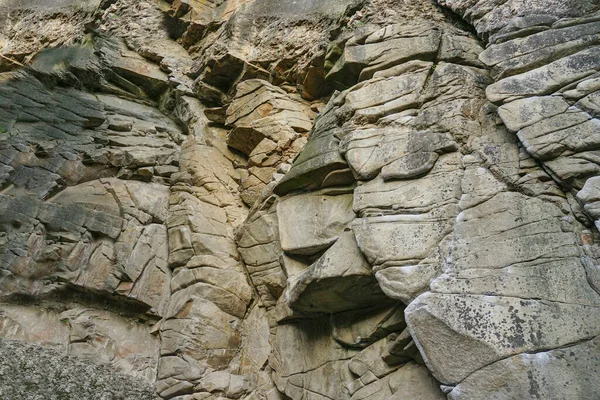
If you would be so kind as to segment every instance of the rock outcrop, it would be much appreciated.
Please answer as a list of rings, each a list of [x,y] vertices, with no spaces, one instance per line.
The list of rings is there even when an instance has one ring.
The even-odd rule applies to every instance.
[[[513,0],[360,0],[284,1],[248,0],[100,0],[0,1],[0,355],[0,395],[13,399],[53,398],[338,400],[419,399],[594,399],[600,390],[600,261],[600,5],[597,1]]]

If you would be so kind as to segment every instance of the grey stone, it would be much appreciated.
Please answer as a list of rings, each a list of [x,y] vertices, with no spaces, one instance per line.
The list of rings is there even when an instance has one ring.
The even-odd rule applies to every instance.
[[[546,65],[520,74],[503,79],[489,86],[486,90],[486,94],[489,100],[495,103],[501,104],[516,99],[522,98],[528,96],[540,96],[550,94],[554,92],[558,89],[578,80],[586,77],[596,72],[600,66],[600,57],[598,57],[598,47],[592,47],[549,63]]]
[[[440,382],[447,384],[457,384],[477,370],[496,361],[524,352],[534,352],[552,347],[560,347],[597,336],[600,324],[595,315],[596,306],[590,306],[549,301],[527,300],[516,297],[452,294],[438,294],[429,292],[422,295],[409,305],[406,310],[407,323],[429,369]]]
[[[595,354],[598,343],[598,337],[570,346],[533,354],[525,353],[499,361],[483,368],[467,378],[449,392],[448,398],[453,400],[464,399],[484,399],[492,397],[513,398],[526,398],[532,396],[543,398],[588,398],[596,395],[598,388],[598,380],[596,376],[599,367],[597,358]]]
[[[344,137],[340,144],[340,150],[345,156],[350,166],[359,180],[373,179],[385,167],[385,175],[389,177],[392,171],[398,169],[398,174],[402,175],[402,164],[405,169],[410,169],[409,164],[413,162],[413,169],[420,169],[424,173],[428,163],[428,159],[419,159],[417,154],[425,152],[447,152],[456,149],[456,143],[446,135],[440,133],[428,131],[418,131],[400,126],[398,127],[389,127],[382,129],[376,128],[364,130],[357,130]],[[411,172],[407,172],[403,175],[411,176]]]
[[[381,292],[369,265],[359,251],[354,235],[351,231],[341,232],[336,242],[314,263],[302,274],[290,280],[286,294],[287,301],[292,309],[306,313],[334,313],[351,309],[362,308],[385,300],[385,295]],[[359,298],[355,293],[362,293]]]
[[[441,33],[439,28],[434,25],[428,26],[424,24],[412,25],[398,24],[385,27],[372,33],[365,38],[353,38],[346,42],[342,53],[327,73],[326,79],[331,81],[342,87],[347,87],[359,80],[369,80],[375,72],[389,68],[409,60],[418,59],[430,60],[434,57],[440,45]]]
[[[56,399],[67,397],[92,398],[159,399],[150,385],[142,380],[133,378],[121,373],[116,372],[108,366],[75,357],[36,345],[13,341],[1,340],[0,345],[4,362],[0,368],[3,378],[3,383],[0,389],[0,395],[9,397],[16,400],[37,398]]]
[[[349,223],[353,220],[355,215],[352,209],[352,194],[333,195],[321,194],[304,194],[297,196],[290,197],[280,201],[277,205],[277,214],[279,221],[279,230],[281,242],[281,248],[288,254],[310,255],[315,254],[330,247],[340,236]]]

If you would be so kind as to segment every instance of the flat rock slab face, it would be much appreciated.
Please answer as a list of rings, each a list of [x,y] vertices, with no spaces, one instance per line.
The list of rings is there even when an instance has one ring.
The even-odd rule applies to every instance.
[[[356,235],[359,247],[371,264],[377,267],[414,262],[414,260],[423,260],[431,253],[447,233],[449,228],[445,222],[431,221],[424,217],[417,217],[397,215],[398,216],[389,216],[361,218],[355,220],[352,227]]]
[[[353,400],[360,400],[372,398],[398,400],[408,398],[418,400],[440,400],[445,399],[445,394],[439,389],[438,384],[431,376],[429,372],[424,366],[411,362],[383,378],[363,387],[354,393],[351,398]]]
[[[598,382],[595,376],[600,369],[597,356],[599,341],[598,337],[587,341],[563,348],[532,354],[523,354],[507,358],[485,367],[471,375],[454,388],[447,396],[452,400],[467,399],[482,400],[494,396],[510,398],[528,398],[532,396],[540,398],[593,398],[599,390]]]
[[[568,345],[597,336],[600,331],[600,320],[596,316],[597,307],[546,301],[527,300],[511,297],[428,293],[422,295],[407,307],[406,312],[407,322],[430,370],[444,384],[455,384],[460,382],[475,371],[491,363],[515,354],[531,352]]]
[[[376,31],[358,41],[354,37],[345,44],[343,52],[328,72],[327,78],[343,86],[347,86],[355,81],[370,79],[377,71],[384,70],[409,60],[419,59],[428,60],[433,59],[440,45],[441,31],[437,26],[424,24],[420,25],[392,25]]]
[[[436,213],[448,206],[458,203],[460,195],[462,171],[460,169],[460,158],[454,153],[441,157],[429,174],[419,179],[414,179],[386,181],[378,177],[357,187],[354,192],[354,199],[353,208],[360,215],[380,212],[392,214],[425,214],[429,212]]]
[[[340,1],[334,0],[327,0],[323,1],[315,0],[308,0],[301,3],[291,0],[278,1],[266,0],[255,0],[244,7],[241,12],[253,16],[275,16],[281,18],[297,16],[303,16],[309,14],[318,14],[330,16],[337,16],[344,11],[346,7],[353,2],[350,0],[344,0]]]
[[[272,204],[264,209],[259,210],[248,219],[238,232],[237,237],[238,250],[245,263],[251,281],[265,304],[274,305],[286,287],[287,277],[279,260],[282,252],[279,239],[278,221],[276,211],[276,205]]]
[[[575,233],[566,231],[562,212],[556,207],[534,198],[528,198],[518,193],[501,193],[487,201],[460,214],[454,229],[453,250],[446,264],[444,273],[432,282],[431,289],[437,292],[499,295],[529,298],[540,298],[545,300],[586,305],[598,305],[598,295],[587,282],[586,270],[583,264]]]
[[[273,350],[269,359],[270,364],[274,370],[273,378],[279,390],[294,399],[300,399],[312,392],[321,393],[325,396],[349,399],[348,395],[336,389],[350,383],[352,378],[347,373],[347,360],[358,352],[338,345],[331,335],[331,328],[328,316],[309,321],[277,326],[274,342],[272,342]],[[306,351],[305,344],[311,349]]]
[[[350,166],[357,177],[362,180],[371,179],[378,175],[382,168],[387,167],[386,172],[382,177],[387,180],[393,179],[392,170],[397,169],[401,173],[400,165],[395,167],[393,163],[419,153],[434,153],[439,151],[441,153],[456,150],[456,144],[447,134],[426,131],[422,132],[400,126],[382,129],[357,130],[344,137],[340,145]],[[431,166],[427,169],[421,164],[427,164],[427,159],[422,162],[413,162],[412,169],[422,169],[421,173],[412,173],[416,175],[423,175],[431,170],[435,161],[430,162]],[[405,174],[410,178],[410,174],[408,170]]]
[[[348,224],[356,216],[352,210],[352,194],[344,194],[333,196],[325,195],[305,194],[284,199],[277,204],[277,213],[279,220],[279,230],[282,250],[290,254],[307,255],[315,254],[328,248],[335,242]]]
[[[597,11],[597,4],[591,0],[587,0],[577,3],[567,3],[557,0],[522,2],[518,0],[513,0],[505,2],[495,1],[491,4],[482,1],[466,2],[459,0],[441,0],[440,4],[448,7],[463,17],[476,28],[478,34],[486,38],[494,39],[493,33],[511,33],[531,26],[551,24],[560,18],[569,17],[580,17]],[[514,21],[520,17],[521,21]]]

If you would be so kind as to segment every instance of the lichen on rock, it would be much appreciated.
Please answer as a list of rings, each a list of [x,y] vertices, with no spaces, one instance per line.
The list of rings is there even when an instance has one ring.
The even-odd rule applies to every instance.
[[[600,6],[596,1],[518,0],[305,0],[100,0],[0,1],[0,359],[0,398],[173,399],[334,400],[589,399],[599,393],[600,221]]]

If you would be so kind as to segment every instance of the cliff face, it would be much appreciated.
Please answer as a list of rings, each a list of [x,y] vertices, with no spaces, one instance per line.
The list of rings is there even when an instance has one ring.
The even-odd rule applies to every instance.
[[[600,5],[597,1],[519,0],[304,0],[98,0],[0,1],[0,355],[0,398],[15,399],[351,399],[594,399],[600,392],[600,235]]]

